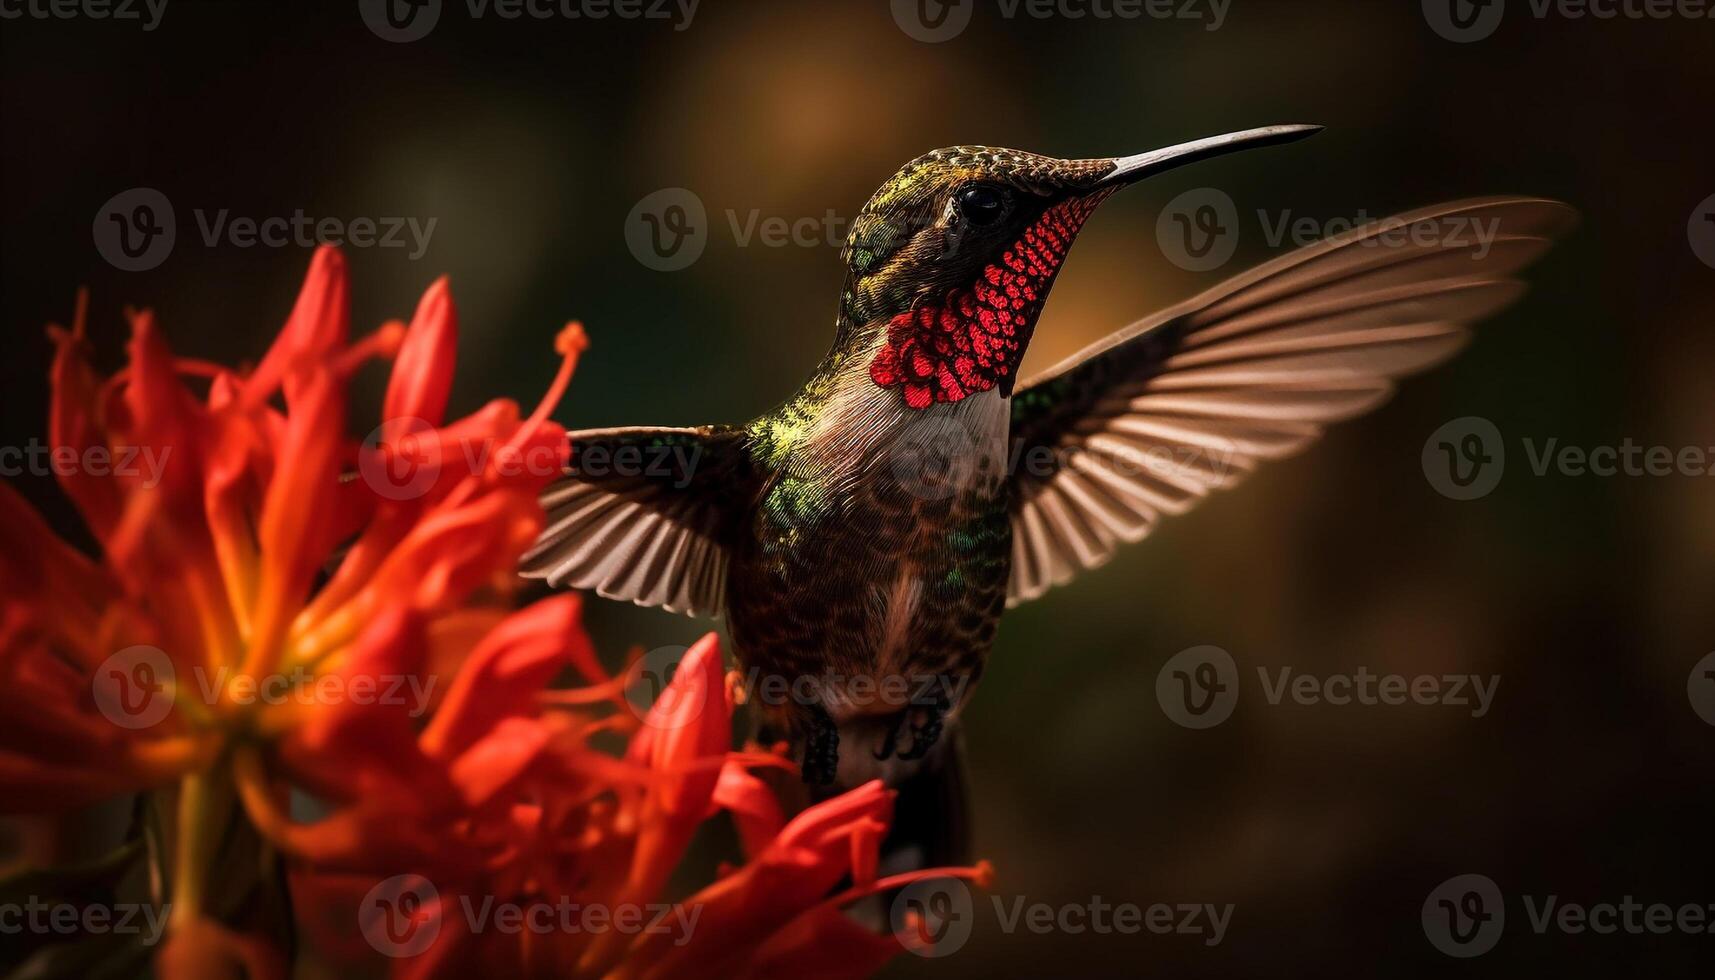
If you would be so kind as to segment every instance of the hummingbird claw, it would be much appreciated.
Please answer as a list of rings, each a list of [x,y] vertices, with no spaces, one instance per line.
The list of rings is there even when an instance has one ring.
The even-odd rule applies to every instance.
[[[909,748],[898,753],[897,758],[903,761],[912,761],[923,758],[930,750],[942,734],[948,705],[943,696],[929,703],[917,706],[907,711],[904,719],[911,719],[912,743]],[[913,717],[918,712],[922,712],[921,717]],[[891,748],[892,742],[891,735],[888,743]]]
[[[898,734],[900,725],[896,725],[889,729],[881,746],[872,753],[874,758],[878,760],[885,760],[891,758],[895,753]]]
[[[812,785],[827,785],[834,782],[838,769],[839,730],[824,706],[814,703],[810,708],[810,716],[813,726],[805,738],[801,771],[803,782]]]

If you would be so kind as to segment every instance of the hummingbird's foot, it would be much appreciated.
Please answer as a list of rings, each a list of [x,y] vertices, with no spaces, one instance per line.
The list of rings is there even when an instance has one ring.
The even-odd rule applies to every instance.
[[[900,727],[904,722],[904,716],[902,715],[898,724],[888,730],[881,746],[872,753],[873,757],[878,760],[886,760],[894,756]]]
[[[812,704],[809,709],[812,728],[805,736],[801,772],[804,783],[815,785],[827,785],[834,782],[838,768],[839,730],[826,708],[819,704]]]
[[[899,753],[899,759],[908,762],[915,759],[921,759],[930,752],[942,735],[942,729],[947,723],[947,705],[938,704],[922,709],[924,716],[911,723],[911,747]]]
[[[877,759],[895,757],[903,761],[912,761],[923,758],[930,750],[942,734],[948,705],[945,697],[938,697],[932,700],[915,704],[901,713],[897,725],[889,731],[881,748],[874,754]],[[899,730],[909,724],[912,738],[910,746],[896,752]]]

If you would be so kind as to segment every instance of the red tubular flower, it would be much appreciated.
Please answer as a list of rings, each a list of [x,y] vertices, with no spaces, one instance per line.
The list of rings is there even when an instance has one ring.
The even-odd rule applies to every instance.
[[[875,875],[879,847],[891,817],[893,794],[877,781],[812,807],[785,823],[778,802],[753,769],[789,766],[776,754],[728,751],[732,704],[718,643],[711,633],[689,650],[660,699],[641,722],[629,715],[620,688],[610,683],[585,691],[553,692],[538,700],[550,706],[576,700],[580,710],[539,714],[502,707],[503,720],[488,740],[514,740],[499,768],[506,776],[486,781],[442,839],[486,842],[494,848],[480,869],[456,868],[441,858],[392,867],[423,883],[422,923],[434,937],[420,949],[389,950],[397,977],[455,976],[478,971],[552,977],[781,976],[803,971],[838,976],[867,976],[902,948],[892,935],[874,933],[843,911],[858,899],[928,876],[986,877],[986,868],[933,870],[879,881]],[[528,931],[515,934],[472,920],[472,910],[498,901],[544,913],[558,907],[595,908],[618,917],[623,910],[664,905],[666,880],[699,827],[720,810],[732,814],[746,842],[747,861],[711,885],[671,904],[682,930]],[[331,930],[324,924],[312,929],[323,947],[339,946],[336,934],[366,910],[373,913],[376,890],[398,880],[320,870],[295,879],[295,889],[336,912]],[[635,730],[623,760],[592,748],[590,712],[603,703],[618,708],[608,719]],[[486,689],[475,677],[487,672],[473,655],[455,688]],[[430,747],[434,731],[459,731],[469,719],[445,722],[437,715],[418,743]],[[440,711],[458,711],[458,699],[449,694]],[[468,776],[454,767],[454,781],[469,787]],[[326,749],[349,759],[348,748],[331,744]],[[345,944],[351,960],[361,959],[362,949]],[[844,879],[854,883],[845,892],[831,892]]]
[[[538,493],[564,466],[565,432],[548,420],[586,342],[576,323],[557,337],[562,364],[540,405],[527,417],[505,399],[446,422],[458,325],[446,280],[431,284],[411,320],[350,340],[344,260],[321,248],[283,330],[251,373],[174,356],[150,312],[131,313],[130,365],[109,379],[90,368],[83,299],[71,330],[53,329],[51,448],[80,463],[54,472],[102,550],[93,560],[62,542],[10,486],[0,486],[0,788],[9,809],[54,811],[116,794],[144,792],[175,813],[166,850],[173,913],[157,967],[170,976],[287,975],[266,936],[249,933],[207,898],[213,876],[254,874],[254,867],[225,867],[216,849],[234,823],[270,842],[284,858],[302,926],[330,958],[387,951],[401,976],[426,976],[475,969],[558,976],[663,976],[688,969],[759,976],[810,968],[867,973],[901,948],[844,913],[851,901],[901,882],[876,880],[877,850],[890,818],[892,794],[874,783],[787,818],[757,769],[791,767],[779,754],[731,750],[733,696],[713,634],[694,645],[653,710],[639,718],[583,633],[579,597],[562,594],[510,611],[516,561],[542,529]],[[618,929],[517,935],[472,924],[462,909],[487,902],[576,903],[610,910],[664,901],[668,882],[704,822],[724,811],[737,825],[747,862],[678,904],[701,921],[680,937]],[[427,901],[398,905],[438,924],[434,939],[408,955],[361,942],[377,875],[433,886]],[[393,358],[381,424],[361,443],[347,435],[348,387],[356,370],[372,358]],[[550,689],[568,671],[589,686]]]

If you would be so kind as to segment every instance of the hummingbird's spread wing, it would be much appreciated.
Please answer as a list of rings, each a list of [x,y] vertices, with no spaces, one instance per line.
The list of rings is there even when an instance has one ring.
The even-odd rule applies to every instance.
[[[1183,513],[1215,489],[1234,485],[1262,461],[1290,456],[1316,439],[1327,424],[1356,416],[1386,400],[1396,378],[1425,369],[1455,354],[1469,338],[1468,324],[1500,309],[1521,295],[1524,285],[1510,275],[1541,255],[1576,219],[1569,206],[1542,199],[1495,198],[1450,203],[1388,219],[1285,255],[1099,342],[1023,386],[1013,400],[1013,559],[1007,601],[1016,605],[1107,561],[1121,542],[1145,538],[1162,515]]]
[[[570,432],[571,454],[565,477],[548,487],[541,499],[548,516],[545,531],[521,560],[521,573],[560,587],[591,589],[606,597],[698,616],[717,617],[723,606],[728,555],[727,542],[735,512],[751,486],[748,454],[742,448],[742,429],[708,426],[696,428],[632,427]]]

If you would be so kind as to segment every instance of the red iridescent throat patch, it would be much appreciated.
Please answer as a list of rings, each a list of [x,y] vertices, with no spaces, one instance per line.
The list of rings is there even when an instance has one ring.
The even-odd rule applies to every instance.
[[[888,323],[886,344],[870,362],[870,376],[879,387],[901,387],[906,405],[918,411],[936,402],[951,403],[1002,384],[1009,391],[1046,296],[1070,246],[1085,221],[1111,189],[1068,200],[1049,208],[996,262],[985,267],[972,287],[950,289],[939,304],[926,303],[896,316]]]

